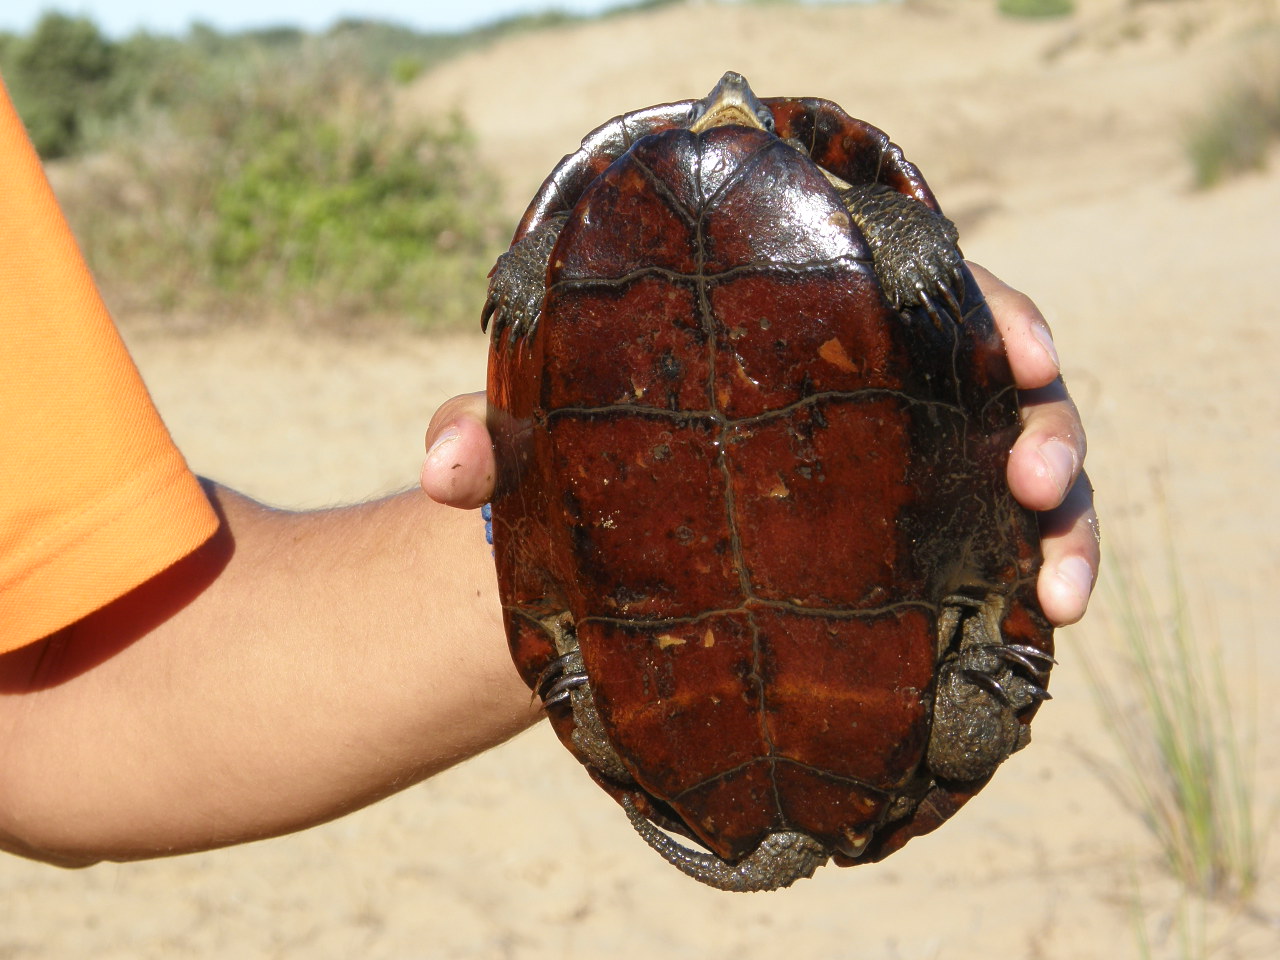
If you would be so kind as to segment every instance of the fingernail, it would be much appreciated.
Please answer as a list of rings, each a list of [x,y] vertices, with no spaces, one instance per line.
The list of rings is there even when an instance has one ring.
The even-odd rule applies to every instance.
[[[1077,556],[1068,556],[1059,563],[1056,573],[1057,577],[1081,600],[1082,609],[1086,605],[1092,591],[1094,580],[1094,572],[1091,566],[1084,558]]]
[[[1058,490],[1060,496],[1065,496],[1075,468],[1075,453],[1069,446],[1060,440],[1053,439],[1042,444],[1038,451],[1048,471]]]
[[[427,462],[435,462],[443,458],[446,448],[460,439],[461,434],[456,426],[450,425],[441,431],[427,451],[426,458]]]
[[[1033,335],[1044,349],[1051,359],[1055,368],[1060,370],[1060,362],[1051,333],[1047,325],[1040,323],[1032,323],[1031,327]]]

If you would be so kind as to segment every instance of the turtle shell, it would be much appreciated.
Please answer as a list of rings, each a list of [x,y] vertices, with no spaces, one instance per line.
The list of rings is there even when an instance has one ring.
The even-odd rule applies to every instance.
[[[854,195],[945,223],[923,178],[885,134],[821,99],[763,100],[762,125],[696,125],[707,100],[665,105],[614,118],[554,170],[518,227],[512,250],[496,267],[486,319],[493,318],[488,401],[500,472],[492,505],[494,547],[507,634],[520,675],[545,699],[557,734],[631,815],[692,838],[727,866],[742,863],[772,835],[802,836],[844,865],[877,860],[944,821],[984,784],[999,761],[1026,742],[1026,726],[1044,694],[1053,635],[1034,597],[1040,554],[1036,519],[1013,500],[1004,477],[1007,454],[1020,429],[1016,392],[992,317],[957,250],[940,294],[921,281],[914,303],[885,278],[915,269],[892,235],[900,215],[861,218]],[[761,889],[791,881],[763,878],[729,889]]]

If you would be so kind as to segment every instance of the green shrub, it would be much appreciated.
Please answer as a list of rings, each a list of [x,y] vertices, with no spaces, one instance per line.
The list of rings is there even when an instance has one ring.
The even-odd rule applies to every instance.
[[[376,84],[344,60],[340,45],[317,42],[293,55],[235,59],[208,77],[202,93],[163,110],[153,110],[111,142],[107,155],[82,164],[80,189],[86,205],[67,203],[76,231],[113,304],[131,311],[292,313],[334,321],[370,314],[415,314],[428,323],[449,323],[478,314],[493,246],[494,185],[476,163],[469,135],[457,119],[427,125],[394,116],[388,83]]]
[[[108,40],[91,20],[52,13],[44,15],[29,36],[0,35],[0,67],[16,106],[41,156],[47,160],[75,155],[94,148],[104,134],[136,110],[176,103],[194,86],[198,86],[209,64],[190,43],[139,33],[119,42]]]
[[[113,49],[113,69],[103,91],[102,104],[103,114],[98,120],[99,125],[123,118],[134,112],[173,105],[180,102],[203,83],[210,65],[196,54],[191,45],[179,39],[158,36],[140,32],[116,43]],[[85,146],[94,147],[92,140]]]
[[[998,0],[997,6],[1000,13],[1009,16],[1033,18],[1040,17],[1050,17],[1071,15],[1074,11],[1074,0]]]
[[[5,45],[5,68],[12,95],[38,151],[46,158],[64,156],[78,149],[84,131],[85,117],[101,107],[104,87],[115,68],[114,47],[90,20],[57,13],[46,13],[28,37],[11,41]]]
[[[1195,185],[1200,188],[1208,188],[1235,174],[1264,168],[1270,148],[1280,136],[1280,70],[1272,69],[1254,71],[1219,94],[1204,113],[1189,124],[1184,141]]]

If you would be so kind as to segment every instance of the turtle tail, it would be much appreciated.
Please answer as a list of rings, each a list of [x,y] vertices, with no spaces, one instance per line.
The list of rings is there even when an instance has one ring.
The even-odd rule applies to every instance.
[[[768,835],[755,850],[736,864],[731,864],[710,853],[694,851],[682,845],[660,830],[641,813],[630,796],[624,795],[620,801],[632,825],[644,840],[668,862],[687,875],[717,889],[733,892],[759,892],[787,887],[799,879],[811,877],[817,868],[829,860],[829,854],[817,840],[805,834],[792,831],[780,831]]]

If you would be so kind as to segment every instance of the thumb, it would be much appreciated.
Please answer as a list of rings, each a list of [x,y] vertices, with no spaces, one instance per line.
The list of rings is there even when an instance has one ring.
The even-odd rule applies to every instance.
[[[420,480],[423,491],[439,503],[464,509],[474,509],[486,502],[492,494],[496,469],[491,439],[486,426],[486,401],[484,391],[452,398],[444,403],[433,416],[426,432],[426,453]]]

